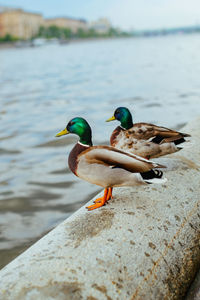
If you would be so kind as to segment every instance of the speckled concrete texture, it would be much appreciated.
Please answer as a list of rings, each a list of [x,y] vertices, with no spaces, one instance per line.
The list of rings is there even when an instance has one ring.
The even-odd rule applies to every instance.
[[[199,271],[195,278],[195,279],[188,291],[187,295],[185,299],[186,300],[199,300],[200,298],[200,271]]]
[[[163,185],[150,185],[143,187],[114,189],[114,199],[102,208],[89,212],[83,207],[12,262],[0,271],[0,299],[19,300],[81,299],[93,300],[98,299],[106,300],[117,299],[121,300],[132,299],[148,300],[167,299],[182,299],[200,264],[200,176],[199,170],[200,160],[200,117],[181,130],[184,132],[191,133],[193,145],[177,153],[158,160],[169,167],[164,171],[168,181]],[[91,200],[86,206],[92,203]]]

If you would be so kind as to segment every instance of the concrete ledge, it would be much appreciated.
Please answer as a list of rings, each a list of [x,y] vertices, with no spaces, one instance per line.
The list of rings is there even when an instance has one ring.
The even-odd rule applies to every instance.
[[[19,300],[26,299],[30,300],[49,299],[85,299],[89,300],[102,299],[148,299],[180,299],[184,296],[189,285],[193,279],[200,263],[200,177],[198,166],[200,159],[200,117],[185,127],[183,131],[191,133],[194,146],[183,150],[176,155],[172,155],[159,160],[168,165],[168,169],[165,173],[169,181],[163,186],[158,185],[134,188],[114,188],[114,198],[104,207],[95,211],[89,212],[83,207],[4,268],[0,272],[0,299]]]
[[[200,271],[199,271],[195,278],[195,279],[190,288],[187,294],[187,298],[186,296],[185,300],[199,300],[200,298]]]

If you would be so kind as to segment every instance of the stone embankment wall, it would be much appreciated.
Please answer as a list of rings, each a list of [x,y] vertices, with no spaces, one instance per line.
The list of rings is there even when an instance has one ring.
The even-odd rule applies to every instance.
[[[105,207],[89,212],[83,207],[4,268],[0,272],[0,299],[11,299],[16,300],[31,299],[85,299],[89,300],[102,299],[140,299],[144,300],[171,299],[181,299],[185,294],[199,267],[200,259],[200,177],[199,169],[200,160],[200,118],[187,125],[182,131],[191,133],[193,145],[177,153],[158,160],[168,166],[164,173],[168,180],[164,185],[150,185],[143,187],[114,189],[114,197]]]

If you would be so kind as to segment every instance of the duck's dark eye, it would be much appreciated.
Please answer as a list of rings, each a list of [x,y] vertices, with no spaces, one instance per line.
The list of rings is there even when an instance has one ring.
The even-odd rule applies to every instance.
[[[69,126],[71,126],[75,124],[75,122],[71,121],[70,121],[68,125]]]

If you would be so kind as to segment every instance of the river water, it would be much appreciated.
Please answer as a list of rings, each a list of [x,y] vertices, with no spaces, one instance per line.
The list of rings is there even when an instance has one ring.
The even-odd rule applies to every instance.
[[[127,106],[133,113],[133,118],[135,122],[142,121],[151,122],[177,129],[200,113],[200,35],[176,35],[176,36],[89,41],[64,45],[52,45],[35,48],[13,49],[5,49],[0,51],[0,205],[0,268],[10,260],[88,201],[100,188],[83,181],[71,174],[67,165],[68,153],[77,139],[74,135],[56,139],[55,134],[64,129],[67,123],[72,117],[81,116],[87,119],[93,130],[93,144],[108,144],[109,136],[118,123],[105,123],[106,119],[112,116],[114,109],[119,106]]]

